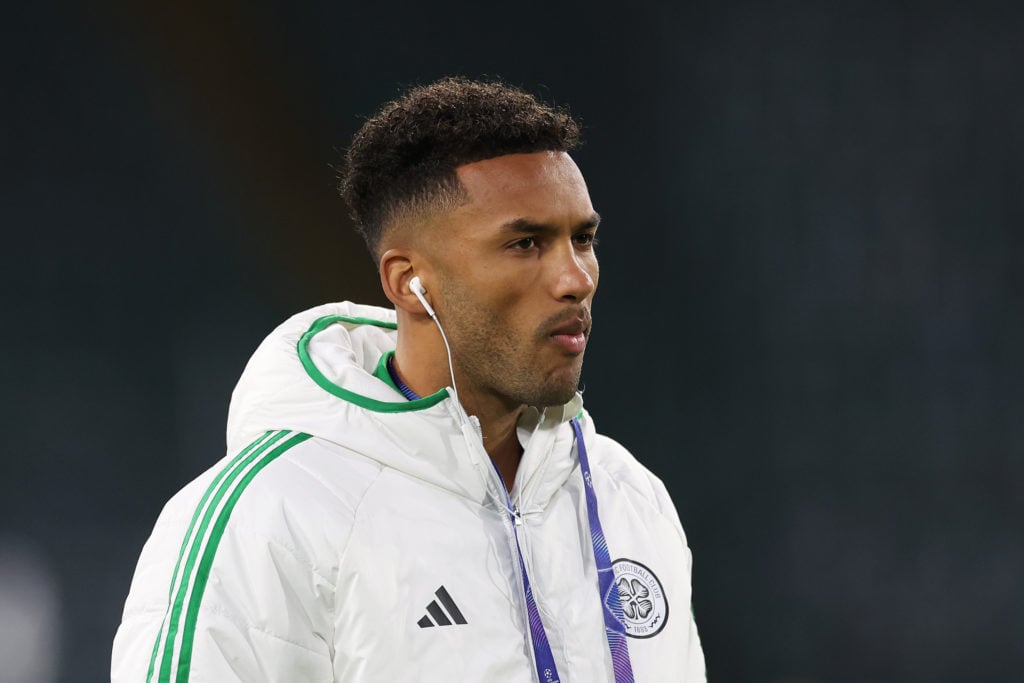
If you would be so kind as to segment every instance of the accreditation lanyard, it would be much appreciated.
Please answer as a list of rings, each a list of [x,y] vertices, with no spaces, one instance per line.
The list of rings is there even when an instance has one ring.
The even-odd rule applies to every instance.
[[[633,683],[634,679],[623,620],[623,613],[605,537],[601,526],[588,457],[580,425],[574,418],[571,422],[574,430],[586,498],[588,519],[598,576],[599,595],[602,601],[605,627],[616,683]],[[517,531],[518,512],[512,505],[503,478],[502,485],[514,535],[524,589],[531,637],[538,680],[542,683],[558,683],[559,675],[526,571]]]
[[[577,419],[572,419],[572,423],[584,485],[589,525],[598,578],[599,596],[602,602],[605,627],[616,683],[635,683],[628,648],[619,593],[615,584],[611,560],[599,516],[596,495],[594,491],[589,461],[580,425]],[[495,469],[501,483],[516,545],[523,584],[536,669],[540,683],[559,683],[558,672],[527,574],[518,536],[519,514],[511,502],[508,491],[500,472],[495,464]],[[402,382],[393,368],[391,356],[387,362],[387,370],[402,394],[411,401],[420,397]]]

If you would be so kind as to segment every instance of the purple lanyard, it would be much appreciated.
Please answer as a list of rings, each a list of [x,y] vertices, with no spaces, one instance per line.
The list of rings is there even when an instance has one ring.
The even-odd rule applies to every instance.
[[[578,455],[585,487],[588,517],[594,554],[598,575],[599,594],[602,600],[607,641],[609,646],[616,683],[633,683],[634,679],[624,623],[624,616],[607,545],[599,517],[597,499],[594,491],[589,461],[580,425],[577,419],[573,419],[571,423],[575,433]]]
[[[572,422],[584,485],[591,537],[598,577],[599,595],[602,601],[606,635],[611,656],[616,683],[634,683],[624,624],[624,615],[605,538],[600,521],[596,496],[593,487],[591,471],[581,428],[576,418]],[[518,537],[519,514],[512,504],[503,477],[495,464],[495,469],[501,483],[516,545],[526,601],[530,632],[539,683],[559,683],[559,675],[527,574]],[[388,372],[403,395],[411,401],[420,397],[399,379],[389,357],[387,365]]]
[[[533,646],[536,669],[539,683],[559,683],[559,676],[550,646],[532,590],[525,566],[518,537],[517,527],[520,523],[519,512],[512,504],[503,477],[492,459],[492,464],[499,477],[505,497],[505,501],[515,540],[526,602],[531,639]]]
[[[625,631],[623,611],[605,538],[599,517],[596,495],[593,489],[592,477],[581,428],[577,420],[573,418],[572,422],[584,484],[591,538],[597,570],[599,595],[602,599],[605,627],[616,683],[633,683],[634,679]],[[519,558],[538,679],[542,683],[558,683],[559,675],[527,574],[516,529],[518,512],[512,505],[504,481],[498,471],[505,496]]]

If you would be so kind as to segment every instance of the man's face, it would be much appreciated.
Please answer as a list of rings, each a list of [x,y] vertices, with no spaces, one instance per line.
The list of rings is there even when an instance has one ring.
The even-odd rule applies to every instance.
[[[559,405],[571,399],[578,385],[585,345],[591,331],[591,307],[599,270],[593,243],[598,220],[580,171],[568,154],[553,152],[502,156],[458,167],[457,174],[471,199],[439,220],[430,231],[432,264],[440,279],[434,286],[433,304],[448,335],[459,385],[478,394],[495,396],[511,405]]]

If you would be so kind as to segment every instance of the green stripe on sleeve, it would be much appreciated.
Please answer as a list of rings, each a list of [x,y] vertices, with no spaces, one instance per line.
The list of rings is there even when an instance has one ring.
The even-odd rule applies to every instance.
[[[270,435],[272,431],[267,431],[239,453],[218,473],[212,483],[208,486],[196,508],[182,543],[178,558],[175,565],[168,591],[168,610],[170,610],[174,590],[182,560],[184,556],[196,524],[211,494],[217,487],[228,471],[233,468],[265,439]],[[165,612],[153,649],[146,677],[147,683],[151,680],[156,659],[163,633],[163,623],[166,619]]]
[[[297,433],[260,458],[256,464],[243,476],[228,498],[209,534],[209,540],[199,565],[194,585],[189,599],[179,660],[177,670],[176,683],[187,683],[189,677],[196,622],[201,602],[217,549],[233,509],[243,492],[260,471],[292,447],[311,438],[309,434]],[[170,658],[165,656],[165,662],[170,662]]]
[[[243,470],[263,453],[283,438],[287,432],[281,431],[266,441],[244,458],[237,459],[224,471],[228,473],[214,494],[202,518],[199,529],[191,543],[183,573],[171,610],[158,679],[162,683],[167,683],[170,679],[175,640],[178,634],[178,626],[185,600],[188,594],[188,587],[199,552],[217,506]]]

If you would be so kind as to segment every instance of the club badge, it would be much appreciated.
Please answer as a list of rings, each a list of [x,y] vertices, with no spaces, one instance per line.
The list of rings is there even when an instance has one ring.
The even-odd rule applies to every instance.
[[[612,567],[614,575],[613,587],[617,587],[623,614],[622,623],[628,636],[635,638],[649,638],[655,636],[663,629],[668,617],[668,604],[661,583],[655,574],[646,566],[638,562],[623,558],[614,561]]]

